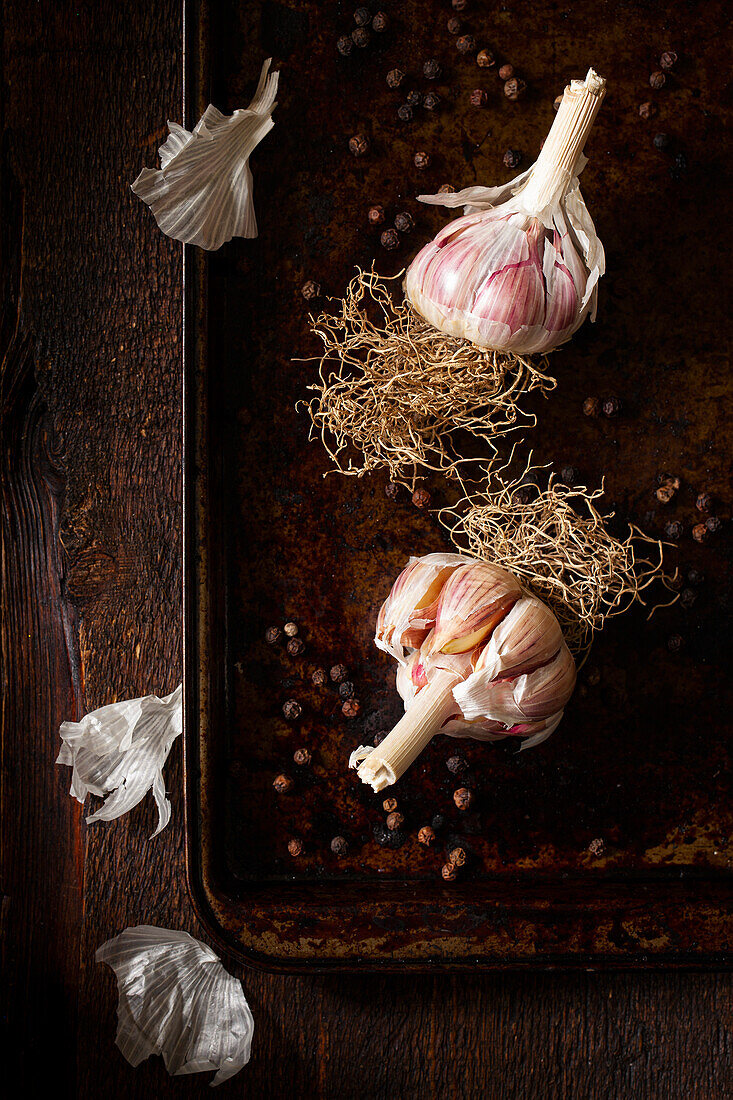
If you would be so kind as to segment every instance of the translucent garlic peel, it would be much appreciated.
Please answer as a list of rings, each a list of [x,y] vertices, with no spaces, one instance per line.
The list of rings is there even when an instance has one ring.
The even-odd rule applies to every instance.
[[[434,624],[419,648],[409,647],[398,655],[396,687],[405,704],[405,715],[378,747],[361,746],[350,755],[349,766],[356,769],[360,779],[378,792],[397,780],[437,732],[488,741],[511,737],[521,739],[523,747],[532,747],[549,737],[558,724],[575,685],[575,665],[553,612],[539,600],[525,593],[514,575],[501,567],[462,555],[453,568],[438,573],[442,587],[437,599]],[[414,579],[428,574],[419,572],[420,559],[410,559],[383,605],[378,618],[377,643],[393,608],[399,606],[401,621],[410,621],[410,610],[405,593],[417,600],[422,590]]]
[[[456,553],[433,553],[420,558],[411,557],[393,585],[389,596],[380,609],[376,626],[375,643],[378,648],[391,655],[400,662],[404,662],[409,648],[418,648],[434,625],[438,599],[429,600],[431,589],[437,584],[439,593],[443,582],[450,574],[468,559]]]
[[[82,804],[89,793],[107,798],[101,808],[87,818],[87,822],[116,819],[133,808],[152,790],[158,811],[158,822],[154,837],[170,822],[171,807],[165,793],[162,770],[174,740],[182,733],[182,685],[172,693],[163,699],[151,695],[138,699],[113,703],[88,714],[79,722],[64,722],[60,728],[62,746],[56,763],[73,767],[70,794]]]
[[[209,947],[185,933],[145,925],[128,929],[99,948],[94,957],[114,969],[118,985],[118,1025],[116,1042],[124,1057],[135,1067],[152,1054],[162,1054],[169,1075],[178,1075],[217,1070],[211,1085],[217,1085],[235,1074],[249,1061],[254,1022],[240,982],[226,972],[217,956]]]
[[[605,269],[604,252],[580,192],[578,175],[587,162],[582,149],[605,93],[605,81],[590,70],[585,81],[573,81],[566,91],[547,140],[535,164],[506,185],[492,188],[473,186],[455,194],[419,195],[421,201],[453,207],[464,206],[464,216],[448,224],[417,256],[406,273],[405,294],[420,314],[439,330],[480,346],[518,354],[545,353],[570,338],[588,315],[595,319],[598,281]]]
[[[169,122],[169,137],[159,149],[161,168],[157,170],[144,168],[131,186],[133,191],[150,207],[162,232],[175,239],[213,251],[234,237],[252,238],[258,236],[253,200],[253,182],[248,160],[255,147],[272,128],[279,73],[268,74],[271,58],[264,63],[255,95],[247,108],[237,110],[229,117],[210,104],[191,133],[176,123]]]

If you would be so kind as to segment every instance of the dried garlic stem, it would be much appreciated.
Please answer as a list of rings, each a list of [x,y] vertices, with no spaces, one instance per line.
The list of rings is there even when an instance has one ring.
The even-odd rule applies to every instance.
[[[529,214],[536,214],[556,202],[576,170],[576,165],[599,110],[606,91],[606,81],[590,69],[584,81],[575,80],[566,88],[556,117],[534,167],[531,178],[521,194],[521,202]]]
[[[371,785],[374,791],[378,792],[397,781],[448,719],[458,710],[452,691],[453,687],[461,680],[461,676],[452,671],[440,670],[433,677],[429,684],[418,693],[409,709],[382,743],[370,751],[357,767],[357,773],[362,782]]]

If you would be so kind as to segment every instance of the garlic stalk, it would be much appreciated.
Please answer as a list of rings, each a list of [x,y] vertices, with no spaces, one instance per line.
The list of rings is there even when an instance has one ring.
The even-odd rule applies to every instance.
[[[191,133],[176,123],[169,122],[169,137],[159,149],[161,168],[157,170],[144,168],[132,184],[132,189],[151,209],[162,232],[175,239],[213,251],[234,237],[254,238],[258,235],[252,195],[253,184],[249,158],[255,147],[272,128],[279,73],[268,74],[271,58],[264,63],[255,95],[247,108],[236,110],[228,117],[210,104]]]
[[[605,269],[604,251],[580,192],[578,176],[587,162],[582,151],[606,91],[606,81],[590,69],[584,81],[573,80],[565,92],[550,132],[534,165],[507,185],[491,188],[473,186],[456,193],[418,196],[423,202],[451,207],[464,206],[464,216],[446,225],[412,262],[405,278],[405,294],[418,313],[437,329],[483,347],[519,354],[546,353],[568,339],[589,314],[595,320],[598,282]]]
[[[549,737],[559,723],[575,683],[575,665],[553,612],[542,602],[525,592],[511,571],[459,554],[434,554],[408,561],[379,612],[375,643],[398,660],[397,687],[405,703],[406,713],[378,747],[361,746],[351,754],[349,765],[377,792],[397,781],[437,732],[489,741],[511,736],[522,738],[522,747],[530,747]]]

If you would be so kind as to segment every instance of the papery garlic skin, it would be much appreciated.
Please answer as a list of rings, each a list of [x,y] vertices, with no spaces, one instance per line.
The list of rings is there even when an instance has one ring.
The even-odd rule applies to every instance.
[[[495,188],[471,187],[457,193],[419,196],[420,201],[452,207],[464,206],[464,216],[448,224],[417,254],[406,274],[404,293],[420,315],[439,330],[481,346],[520,355],[547,352],[567,341],[589,315],[595,319],[598,280],[606,269],[603,249],[580,193],[578,176],[586,162],[581,151],[605,93],[605,81],[590,70],[585,81],[573,81],[566,92],[540,156],[533,166],[508,184]]]
[[[412,559],[396,581],[379,614],[376,642],[399,660],[395,685],[405,704],[405,715],[378,747],[361,746],[350,755],[349,766],[357,769],[359,777],[378,791],[395,782],[436,733],[489,741],[515,736],[525,748],[541,743],[556,729],[575,684],[576,668],[555,615],[543,602],[525,592],[512,573],[501,567],[461,555],[460,560],[436,573],[436,562],[420,571],[419,564],[429,559]],[[406,597],[410,594],[426,602],[426,585],[429,589],[432,628],[424,634],[429,623],[420,620],[421,648],[401,645],[398,653],[384,645],[385,624],[394,608],[399,606],[399,622],[414,622]]]
[[[405,661],[408,649],[418,648],[434,626],[439,597],[445,581],[450,573],[469,560],[462,555],[450,553],[436,553],[417,558],[412,557],[393,585],[387,600],[383,603],[378,616],[375,637],[375,645],[401,662]]]
[[[226,972],[216,954],[207,946],[186,933],[152,926],[142,925],[130,928],[103,944],[96,952],[96,961],[108,964],[115,971],[119,993],[116,1043],[125,1058],[135,1067],[152,1054],[162,1054],[168,1074],[181,1075],[217,1070],[211,1085],[217,1085],[235,1074],[249,1061],[254,1027],[254,1022],[240,982]]]
[[[152,790],[158,811],[158,824],[153,836],[158,835],[171,819],[171,805],[166,796],[162,770],[174,741],[182,733],[182,685],[162,700],[155,695],[113,703],[88,714],[78,723],[64,722],[59,729],[63,743],[56,763],[73,767],[70,795],[83,804],[89,793],[107,798],[101,808],[87,818],[87,823],[118,818],[135,806]]]
[[[255,95],[247,108],[236,110],[228,117],[210,104],[191,133],[176,123],[169,122],[169,138],[159,149],[161,166],[159,170],[143,169],[131,186],[133,191],[151,208],[161,231],[172,238],[210,250],[215,250],[234,237],[252,238],[258,236],[253,200],[253,181],[248,159],[256,146],[272,128],[279,73],[268,74],[271,58],[264,63]]]

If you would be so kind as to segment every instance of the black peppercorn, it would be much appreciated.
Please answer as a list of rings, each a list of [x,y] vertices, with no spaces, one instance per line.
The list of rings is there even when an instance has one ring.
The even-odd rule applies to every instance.
[[[354,698],[351,698],[344,701],[342,705],[342,714],[347,718],[354,718],[360,713],[360,704],[358,700]]]
[[[414,108],[420,105],[422,99],[421,95],[418,91],[412,90],[414,91],[409,92],[406,98],[406,101],[408,105]]]
[[[412,502],[414,506],[421,510],[428,508],[431,502],[431,494],[426,488],[417,488],[412,495]]]
[[[349,846],[347,840],[342,836],[335,836],[330,843],[331,852],[337,856],[342,856],[348,854]]]
[[[682,536],[684,532],[683,524],[679,521],[671,521],[666,524],[664,531],[666,539],[667,538],[674,541],[678,541]]]
[[[423,98],[422,103],[424,108],[430,111],[435,111],[439,106],[441,101],[439,96],[433,92],[428,92]]]
[[[443,827],[445,823],[444,815],[437,813],[432,817],[431,822],[432,828],[438,833]]]
[[[722,527],[722,522],[718,516],[710,516],[705,520],[705,525],[708,532],[713,535],[718,533]]]
[[[704,491],[699,493],[696,499],[696,509],[702,513],[708,513],[712,507],[713,501],[711,494]]]
[[[667,647],[670,652],[679,652],[682,648],[684,644],[683,638],[678,634],[672,634],[667,641]]]
[[[356,9],[354,13],[354,20],[357,26],[364,26],[370,21],[370,13],[367,8],[362,6]]]
[[[495,59],[492,53],[486,49],[482,49],[477,55],[476,60],[478,67],[489,68],[494,67],[495,63]]]
[[[510,79],[514,74],[514,70],[512,64],[504,64],[499,68],[498,73],[499,78],[503,81]]]
[[[393,89],[399,87],[403,80],[405,75],[401,70],[396,68],[387,72],[386,81],[389,87]]]
[[[359,48],[366,48],[370,41],[370,35],[369,30],[365,27],[357,27],[352,31],[351,35],[353,43]]]
[[[464,811],[470,808],[473,802],[473,792],[467,788],[458,788],[453,795],[453,799],[456,806],[459,810]]]
[[[466,769],[468,765],[464,757],[457,754],[450,757],[446,760],[446,766],[451,773],[456,774]]]
[[[356,157],[364,155],[368,151],[369,145],[368,138],[363,134],[358,134],[351,137],[348,144],[350,152]]]
[[[282,712],[286,720],[293,721],[297,720],[302,715],[302,707],[296,700],[290,699],[285,702],[282,707]]]
[[[338,38],[336,45],[338,52],[343,56],[348,56],[352,53],[353,47],[353,42],[350,36],[344,35]]]
[[[342,699],[347,699],[352,697],[355,693],[355,689],[354,684],[350,681],[343,681],[338,688],[339,694]]]
[[[386,821],[387,828],[393,831],[400,829],[404,822],[404,817],[401,813],[394,811],[388,814]]]
[[[561,479],[564,484],[568,486],[574,485],[577,479],[577,470],[571,465],[567,465],[562,467],[560,474]]]
[[[311,753],[307,748],[303,747],[296,750],[293,756],[294,763],[299,766],[308,766],[311,762]]]
[[[661,71],[657,70],[650,75],[649,80],[649,84],[653,89],[658,90],[662,88],[666,80],[665,74]]]
[[[447,29],[449,34],[454,35],[458,35],[462,27],[461,20],[454,16],[447,21]]]
[[[267,629],[265,636],[266,642],[270,645],[276,645],[282,636],[282,632],[280,628],[276,626],[272,626]]]
[[[524,485],[519,487],[512,493],[512,503],[515,505],[526,505],[532,500],[533,492],[531,485]]]
[[[372,21],[372,27],[375,32],[382,33],[387,29],[389,22],[388,16],[383,12],[379,11],[374,17]]]
[[[657,109],[656,105],[650,102],[645,102],[640,105],[638,111],[639,117],[645,120],[651,119],[653,117],[657,114]]]
[[[398,107],[397,111],[397,115],[401,122],[410,122],[413,118],[413,109],[409,104],[405,103]]]
[[[458,872],[456,866],[451,863],[445,863],[441,869],[441,873],[444,880],[449,881],[454,881],[457,877]]]
[[[680,603],[683,608],[689,608],[693,606],[697,598],[697,593],[691,588],[684,588],[680,595]]]
[[[423,66],[423,73],[426,79],[431,80],[437,80],[441,74],[441,67],[436,59],[428,59]]]
[[[388,735],[388,731],[382,730],[374,734],[372,740],[375,747],[382,743],[382,742]]]
[[[436,838],[434,830],[428,825],[421,827],[417,834],[419,843],[420,843],[427,847],[431,846],[434,842]]]
[[[457,867],[460,867],[465,865],[467,857],[465,849],[457,847],[451,850],[448,855],[448,862]]]
[[[668,147],[670,143],[669,135],[665,133],[658,133],[654,135],[653,142],[654,146],[658,151],[662,151]]]
[[[509,100],[514,101],[520,98],[526,89],[525,82],[515,77],[511,78],[504,83],[504,94]]]
[[[330,670],[330,675],[332,682],[339,683],[346,679],[348,675],[348,670],[344,664],[335,664]]]
[[[455,193],[455,189],[453,185],[447,183],[440,186],[438,190],[438,194],[450,194]]]
[[[398,806],[398,802],[396,798],[391,796],[384,799],[382,804],[382,808],[384,812],[388,814],[393,812],[397,810]]]
[[[414,163],[416,168],[423,170],[429,166],[430,162],[430,157],[425,151],[418,151],[414,157]]]
[[[466,54],[476,52],[476,43],[475,39],[471,34],[460,35],[456,40],[456,47],[459,53]]]
[[[327,680],[327,675],[325,669],[321,668],[315,669],[311,675],[311,680],[314,686],[319,687],[326,685]]]
[[[597,397],[591,396],[584,400],[583,407],[583,411],[584,415],[594,418],[599,417],[601,410],[601,402]]]
[[[321,295],[321,286],[312,280],[308,280],[301,288],[302,297],[306,300],[313,300]]]
[[[511,169],[518,167],[521,162],[521,153],[515,150],[509,149],[505,151],[503,158],[503,163],[506,168]]]
[[[383,231],[380,237],[380,242],[383,247],[388,250],[394,250],[400,247],[400,237],[394,229],[388,229]]]
[[[400,490],[400,486],[396,483],[389,481],[385,487],[385,494],[389,499],[394,500],[399,496]]]
[[[369,224],[373,226],[377,226],[384,223],[385,215],[384,207],[378,204],[370,207],[367,216]]]
[[[558,111],[563,99],[563,95],[561,94],[554,99],[553,104],[553,108],[556,113]]]
[[[289,639],[286,647],[288,654],[292,656],[299,656],[305,651],[305,643],[299,637],[293,637]]]
[[[284,628],[284,632],[287,637],[292,638],[298,634],[299,630],[297,623],[290,621],[285,624]]]
[[[484,107],[489,99],[484,89],[474,89],[470,94],[470,102],[473,107],[480,108]]]
[[[604,398],[602,409],[605,416],[612,419],[620,413],[622,405],[620,399],[614,395]]]
[[[291,856],[297,857],[303,854],[304,848],[303,842],[297,838],[293,838],[288,843],[288,851]]]
[[[709,533],[704,521],[693,526],[691,534],[694,540],[699,543],[704,543],[708,538]]]
[[[293,786],[293,782],[291,778],[284,774],[279,774],[273,782],[273,787],[277,793],[286,793],[291,790]]]
[[[410,232],[414,225],[414,221],[411,215],[405,211],[396,215],[394,222],[395,228],[400,232],[405,233]]]
[[[687,579],[690,584],[696,587],[703,584],[705,578],[703,573],[694,568],[688,571]]]
[[[672,51],[664,51],[659,59],[660,69],[670,71],[678,60],[678,55]]]

